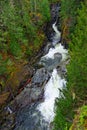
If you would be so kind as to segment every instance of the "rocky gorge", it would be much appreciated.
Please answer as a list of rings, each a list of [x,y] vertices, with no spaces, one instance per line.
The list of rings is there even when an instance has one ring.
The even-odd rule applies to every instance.
[[[67,65],[69,60],[68,57],[68,52],[66,48],[60,43],[61,41],[61,34],[58,30],[57,28],[59,24],[58,19],[58,13],[60,9],[60,6],[56,4],[55,4],[51,6],[51,13],[52,19],[51,17],[51,22],[47,24],[46,34],[48,39],[48,40],[45,47],[43,49],[43,55],[39,60],[39,62],[35,63],[36,68],[33,68],[33,75],[31,79],[30,79],[28,83],[24,88],[22,92],[20,92],[19,96],[18,94],[15,98],[5,109],[6,114],[7,114],[5,118],[5,122],[0,129],[3,130],[47,130],[51,130],[53,126],[52,123],[53,119],[55,115],[54,110],[55,99],[59,97],[60,96],[59,92],[64,86],[65,88],[66,80],[63,78],[65,78],[66,72],[66,63]]]

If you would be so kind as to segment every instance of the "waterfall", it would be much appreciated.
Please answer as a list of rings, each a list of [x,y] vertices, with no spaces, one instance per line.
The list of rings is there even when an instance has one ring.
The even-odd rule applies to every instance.
[[[45,121],[46,121],[50,124],[53,120],[55,115],[54,110],[55,100],[58,96],[59,99],[59,89],[60,89],[64,88],[62,87],[65,86],[66,82],[64,78],[63,80],[58,73],[56,68],[55,68],[52,73],[51,77],[45,87],[44,92],[44,102],[43,102],[40,104],[39,104],[37,109],[40,111]],[[54,23],[53,26],[52,26],[56,34],[55,34],[54,38],[53,43],[55,46],[54,48],[50,48],[49,53],[42,57],[43,58],[54,58],[54,54],[57,53],[61,53],[62,55],[62,62],[66,60],[68,52],[65,48],[64,50],[63,44],[62,46],[61,43],[57,43],[59,42],[61,33],[58,30],[56,26],[56,23]]]
[[[54,31],[55,31],[56,34],[55,35],[53,39],[53,45],[57,45],[55,44],[60,41],[61,34],[58,30],[56,25],[56,21],[52,26]]]
[[[62,89],[63,85],[64,86],[66,82],[63,78],[62,80],[61,78],[58,74],[56,69],[54,69],[52,73],[52,75],[50,79],[46,85],[45,88],[44,99],[45,99],[43,103],[41,103],[38,107],[39,110],[43,116],[43,117],[47,122],[51,123],[53,120],[55,115],[54,110],[55,99],[58,97],[59,97],[59,90],[57,89]]]
[[[61,53],[62,55],[62,61],[66,60],[67,56],[68,52],[67,54],[68,51],[65,49],[64,48],[61,44],[62,43],[57,43],[59,44],[55,45],[55,48],[50,48],[48,54],[47,54],[40,59],[45,58],[50,58],[54,59],[54,54],[57,53]]]

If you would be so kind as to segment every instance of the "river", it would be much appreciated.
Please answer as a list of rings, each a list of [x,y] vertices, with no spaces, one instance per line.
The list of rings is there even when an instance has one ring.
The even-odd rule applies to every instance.
[[[23,108],[19,110],[17,114],[16,121],[15,129],[13,130],[51,130],[52,128],[51,123],[52,123],[55,116],[54,107],[55,109],[55,100],[60,97],[60,90],[64,87],[66,86],[66,81],[64,77],[65,67],[64,69],[68,56],[68,50],[64,48],[64,46],[60,43],[61,33],[57,30],[56,22],[52,25],[53,31],[54,29],[55,34],[51,43],[52,45],[47,54],[41,57],[39,64],[42,65],[42,68],[38,69],[32,79],[31,84],[28,85],[24,90],[21,95],[18,99],[19,103],[21,102],[22,107]],[[28,105],[30,100],[28,99],[32,98],[33,102],[31,105]],[[40,100],[41,95],[43,96],[42,100]],[[26,107],[25,105],[24,107],[24,103],[27,103]],[[63,68],[63,72],[62,70]],[[22,99],[22,103],[21,101]]]
[[[55,115],[54,110],[55,99],[58,97],[59,97],[59,90],[63,88],[63,85],[64,87],[66,83],[65,79],[62,79],[58,73],[56,68],[54,68],[52,74],[52,75],[45,87],[44,96],[44,102],[40,104],[39,103],[38,109],[41,113],[42,114],[44,119],[48,122],[51,123],[53,120]],[[53,39],[53,42],[54,48],[50,48],[49,53],[42,57],[43,59],[43,61],[49,58],[55,59],[54,58],[54,54],[59,53],[62,55],[62,58],[60,62],[62,62],[66,60],[67,58],[68,51],[65,49],[64,49],[63,45],[60,45],[62,44],[57,42],[59,41],[61,36],[59,31],[58,30],[56,26],[56,23],[54,23],[53,26],[54,32],[55,30],[55,35]]]

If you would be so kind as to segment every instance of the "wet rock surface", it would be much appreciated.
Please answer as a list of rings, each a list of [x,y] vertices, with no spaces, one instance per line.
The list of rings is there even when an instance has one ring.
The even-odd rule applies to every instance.
[[[48,127],[46,122],[42,119],[40,112],[37,110],[36,109],[37,104],[43,100],[44,87],[48,80],[49,80],[50,76],[49,72],[44,68],[40,68],[42,69],[38,69],[34,75],[30,83],[28,84],[27,85],[21,93],[17,96],[16,97],[6,108],[5,106],[4,113],[4,117],[3,122],[4,122],[2,126],[0,126],[0,130],[13,130],[14,128],[15,127],[15,130],[50,130],[46,127]],[[15,119],[17,124],[16,127],[15,125]],[[14,118],[17,117],[16,119]]]
[[[50,48],[54,48],[54,47],[51,42],[48,42],[46,46],[44,48],[44,55],[47,54]]]
[[[55,53],[54,56],[54,58],[52,58],[42,57],[39,63],[39,64],[43,65],[46,69],[50,71],[57,67],[60,63],[62,59],[62,55],[59,53]]]
[[[44,90],[44,87],[48,80],[50,76],[48,72],[45,68],[40,68],[42,69],[38,69],[33,77],[31,81],[24,89],[15,99],[17,104],[19,105],[17,106],[23,107],[27,105],[37,101],[41,99],[42,99]]]
[[[60,9],[60,3],[55,3],[57,4],[52,4],[51,7],[51,20],[52,24],[56,21],[58,21],[59,14],[58,16]]]
[[[16,126],[14,130],[49,130],[48,125],[48,123],[42,118],[41,114],[37,109],[38,103],[34,104],[30,105],[32,106],[27,105],[29,106],[26,106],[26,108],[20,110],[17,115],[16,122]]]
[[[43,85],[42,84],[43,82],[47,80],[46,79],[48,80],[49,75],[46,69],[44,68],[40,68],[42,69],[37,70],[35,74],[32,79],[32,83],[37,84]]]

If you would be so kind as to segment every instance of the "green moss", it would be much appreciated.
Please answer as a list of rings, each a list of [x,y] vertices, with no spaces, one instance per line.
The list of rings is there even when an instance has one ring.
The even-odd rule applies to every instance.
[[[81,109],[80,118],[79,116],[80,125],[84,125],[85,121],[86,119],[87,121],[87,106],[83,106]]]
[[[77,115],[76,113],[75,118],[72,125],[69,130],[86,130],[87,128],[87,106],[85,105],[84,105],[77,111]]]
[[[80,5],[76,5],[76,1],[73,1],[73,6],[77,7],[78,8],[74,11],[77,13],[73,13],[73,8],[71,8],[70,9],[70,14],[68,14],[69,12],[69,5],[72,7],[70,1],[68,0],[67,1],[68,2],[65,6],[64,4],[66,1],[66,0],[62,0],[63,4],[64,8],[64,11],[62,7],[62,20],[65,20],[65,17],[63,17],[64,15],[75,19],[75,24],[73,24],[71,23],[73,30],[71,30],[68,34],[71,42],[67,42],[69,43],[69,50],[70,58],[71,56],[70,62],[67,66],[67,81],[66,92],[63,88],[62,94],[66,97],[64,99],[61,95],[61,98],[57,100],[56,109],[56,115],[54,121],[54,129],[57,130],[60,128],[60,130],[62,130],[66,129],[66,123],[67,125],[67,130],[68,130],[70,126],[75,113],[74,109],[75,110],[84,104],[85,101],[86,103],[87,95],[87,59],[86,61],[87,55],[87,16],[86,18],[87,10],[87,6],[83,1],[82,4],[80,0],[78,3]],[[79,120],[80,126],[84,121],[84,119],[86,114],[87,113],[83,112],[82,113],[79,118]],[[78,126],[78,130],[85,130],[82,125],[80,129]],[[82,107],[83,111],[84,111],[87,107]],[[72,28],[71,27],[67,26],[70,28]],[[72,20],[71,22],[73,22]],[[77,130],[76,128],[75,130]]]

